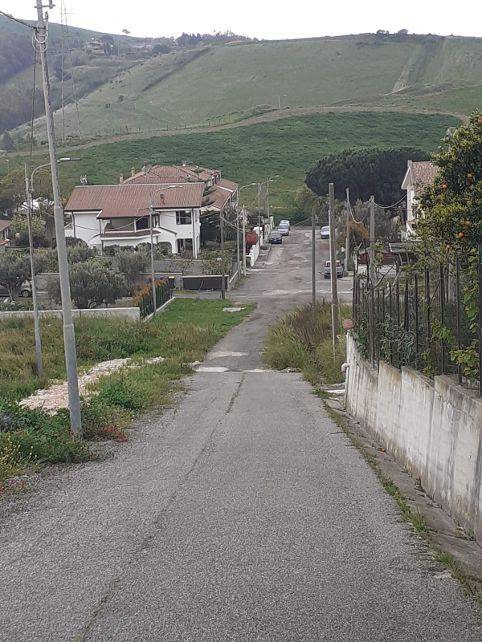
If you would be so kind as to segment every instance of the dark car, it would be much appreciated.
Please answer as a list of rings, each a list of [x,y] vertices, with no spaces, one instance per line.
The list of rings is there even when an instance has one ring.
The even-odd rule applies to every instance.
[[[283,240],[282,234],[279,231],[275,230],[276,231],[272,231],[269,237],[269,243],[272,244],[282,244]]]

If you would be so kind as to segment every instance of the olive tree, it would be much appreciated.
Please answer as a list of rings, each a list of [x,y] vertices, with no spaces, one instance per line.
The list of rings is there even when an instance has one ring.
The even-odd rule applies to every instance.
[[[23,282],[29,278],[30,274],[30,265],[28,255],[10,251],[0,253],[0,285],[4,286],[7,290],[10,298],[14,299],[18,294]]]
[[[127,294],[127,289],[124,276],[110,267],[109,263],[105,259],[91,258],[70,266],[70,278],[71,298],[77,308],[86,309],[115,303],[117,299]],[[60,301],[60,290],[59,283],[55,282],[49,289],[50,296],[56,301]]]

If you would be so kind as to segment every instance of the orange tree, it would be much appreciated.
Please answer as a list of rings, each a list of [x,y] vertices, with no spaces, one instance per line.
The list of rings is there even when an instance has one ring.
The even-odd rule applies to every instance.
[[[478,311],[478,246],[482,241],[482,114],[474,113],[466,124],[459,127],[452,136],[447,137],[443,147],[434,155],[433,160],[440,170],[433,187],[427,190],[422,198],[420,206],[423,215],[418,221],[417,234],[424,244],[429,255],[449,264],[458,259],[467,275],[463,288],[463,302],[473,339],[467,348],[451,350],[452,359],[461,366],[468,377],[475,378],[478,373],[478,333],[480,321]]]

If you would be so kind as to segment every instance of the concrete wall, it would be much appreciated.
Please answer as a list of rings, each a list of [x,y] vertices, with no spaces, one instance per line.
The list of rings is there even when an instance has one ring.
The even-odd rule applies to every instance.
[[[72,309],[74,318],[97,317],[113,317],[125,319],[133,321],[140,321],[140,309],[137,307],[129,307],[125,308],[105,308],[83,309]],[[6,320],[14,318],[31,318],[34,312],[30,311],[0,311],[0,320]],[[62,318],[62,310],[40,310],[40,317],[53,317]]]
[[[347,408],[378,441],[415,477],[419,477],[424,490],[457,521],[466,528],[473,531],[478,541],[482,543],[482,401],[475,392],[464,389],[448,376],[438,376],[433,382],[411,368],[404,368],[400,371],[381,361],[378,373],[358,354],[353,337],[347,337],[348,361],[350,365],[347,384]]]

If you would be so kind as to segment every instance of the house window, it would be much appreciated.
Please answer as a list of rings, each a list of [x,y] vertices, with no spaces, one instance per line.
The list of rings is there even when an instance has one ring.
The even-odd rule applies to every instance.
[[[190,212],[182,211],[176,211],[176,224],[179,225],[186,225],[191,224],[192,220]]]
[[[136,229],[139,230],[144,230],[149,229],[149,219],[148,215],[143,217],[136,220]]]

